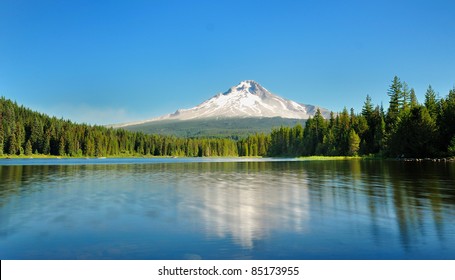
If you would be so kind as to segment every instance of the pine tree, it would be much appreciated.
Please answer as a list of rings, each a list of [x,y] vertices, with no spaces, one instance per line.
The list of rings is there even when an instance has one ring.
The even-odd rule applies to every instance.
[[[400,99],[399,98],[400,108],[402,110],[408,110],[409,108],[410,91],[408,86],[406,82],[403,82],[402,85],[402,89]]]
[[[400,121],[397,125],[396,129],[393,130],[388,143],[388,149],[390,156],[421,157],[430,157],[435,155],[435,138],[436,126],[435,122],[431,117],[426,107],[422,106],[419,106],[407,112],[403,115]]]
[[[13,155],[15,155],[17,153],[18,149],[17,144],[16,133],[14,132],[12,132],[10,136],[9,141],[8,154]]]
[[[455,135],[454,135],[451,140],[448,147],[448,152],[450,156],[455,156]]]
[[[411,109],[417,107],[419,105],[418,102],[415,92],[416,91],[412,88],[411,87],[410,94],[410,105]]]
[[[0,156],[3,156],[4,152],[4,132],[2,118],[2,110],[1,112],[3,105],[2,107],[2,103],[0,103]]]
[[[324,135],[323,142],[323,147],[321,150],[321,151],[323,155],[333,156],[337,155],[337,151],[335,135],[334,134],[333,127],[327,131],[326,135]]]
[[[356,156],[358,153],[360,145],[360,138],[356,132],[355,133],[354,129],[351,129],[349,133],[349,155],[354,156]]]
[[[43,129],[43,124],[38,116],[36,116],[31,127],[30,138],[33,149],[33,150],[37,150],[40,154],[42,151]]]
[[[51,141],[50,132],[48,132],[45,134],[45,138],[43,144],[43,148],[42,153],[45,155],[49,155],[51,151]]]
[[[387,114],[388,124],[391,125],[395,123],[396,119],[398,116],[400,109],[400,99],[403,95],[402,90],[402,84],[400,80],[397,76],[395,76],[390,87],[388,91],[388,94],[390,98],[389,104],[389,108]]]
[[[364,105],[362,109],[362,114],[365,118],[369,119],[373,111],[373,107],[371,98],[368,94],[364,103]]]
[[[25,130],[24,126],[21,121],[22,120],[18,120],[16,123],[16,138],[17,144],[16,144],[18,151],[19,154],[23,154],[24,153],[25,141]]]
[[[28,140],[27,140],[25,148],[25,155],[29,156],[32,155],[33,151],[32,152],[32,147],[30,139]]]
[[[440,133],[440,147],[443,152],[448,151],[448,147],[451,146],[451,141],[455,135],[455,86],[454,89],[450,90],[448,96],[441,100],[441,108],[440,117],[438,120],[438,129]]]
[[[59,144],[59,148],[58,152],[59,156],[64,156],[65,154],[65,141],[63,136],[61,136],[60,139]]]
[[[384,117],[384,113],[382,111],[379,107],[376,107],[374,114],[373,121],[374,119],[374,123],[373,127],[375,128],[370,127],[370,129],[374,131],[373,142],[373,146],[371,151],[370,149],[370,153],[376,154],[382,151],[384,147],[384,142],[386,125]]]
[[[350,124],[350,120],[348,112],[346,108],[347,107],[345,107],[339,117],[337,115],[338,123],[336,128],[337,132],[337,140],[336,145],[338,149],[338,154],[341,155],[348,155],[349,153],[349,134],[351,129]]]
[[[425,94],[425,103],[424,101],[425,106],[433,119],[436,119],[438,112],[438,102],[436,94],[430,84]]]
[[[322,144],[327,125],[327,123],[324,119],[319,109],[318,109],[314,117],[314,118],[307,120],[304,131],[303,144],[302,154],[307,155],[313,155],[319,153],[321,149],[320,145]],[[292,153],[289,154],[293,155]]]

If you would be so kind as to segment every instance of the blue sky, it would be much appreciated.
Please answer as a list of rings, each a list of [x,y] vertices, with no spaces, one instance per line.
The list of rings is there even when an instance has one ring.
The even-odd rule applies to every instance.
[[[244,80],[253,79],[274,93],[301,103],[318,105],[338,112],[345,106],[360,111],[367,94],[371,96],[374,103],[388,105],[387,90],[393,77],[397,75],[415,89],[420,102],[429,84],[443,97],[455,84],[455,5],[453,1],[293,1],[289,0],[263,1],[174,1],[42,1],[0,0],[0,94],[35,110],[78,122],[97,124],[117,123],[156,117],[179,109],[192,107]]]

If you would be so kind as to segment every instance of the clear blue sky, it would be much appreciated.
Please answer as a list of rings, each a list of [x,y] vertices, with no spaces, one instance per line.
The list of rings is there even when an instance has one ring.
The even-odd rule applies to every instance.
[[[159,0],[155,1],[40,1],[0,0],[0,94],[35,110],[78,122],[103,124],[145,119],[172,112],[179,108],[192,107],[243,80],[252,78],[274,93],[301,103],[317,105],[336,111],[352,107],[357,111],[361,110],[366,94],[371,94],[374,103],[388,105],[387,90],[395,74],[416,90],[419,101],[423,101],[425,91],[429,84],[443,97],[455,85],[455,1],[293,1],[289,0],[269,1],[196,1]]]

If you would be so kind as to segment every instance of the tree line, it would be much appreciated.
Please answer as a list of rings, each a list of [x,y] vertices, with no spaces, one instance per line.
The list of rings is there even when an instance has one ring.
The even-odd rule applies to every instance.
[[[2,97],[0,101],[0,155],[31,155],[36,154],[62,156],[82,156],[93,157],[116,156],[185,156],[190,157],[201,156],[238,156],[237,143],[232,139],[200,138],[180,138],[172,136],[151,135],[140,132],[131,132],[120,129],[107,128],[102,126],[93,126],[85,124],[75,124],[70,121],[48,116],[28,109]]]
[[[455,156],[455,88],[449,91],[447,97],[439,98],[431,85],[426,90],[424,104],[419,104],[414,89],[409,87],[406,82],[401,82],[399,78],[395,76],[387,93],[390,99],[388,111],[384,111],[383,107],[372,103],[371,97],[367,95],[361,112],[356,114],[352,108],[349,113],[346,107],[341,113],[335,114],[331,112],[330,119],[324,119],[319,109],[313,118],[309,118],[303,127],[299,124],[293,127],[282,127],[273,129],[270,135],[264,138],[260,136],[250,137],[240,142],[246,147],[239,151],[241,155],[298,156],[324,155],[329,156],[377,155],[388,157],[412,157],[417,158]],[[265,142],[267,152],[256,150]]]
[[[63,156],[86,156],[91,157],[114,156],[181,156],[192,157],[215,156],[305,156],[317,155],[334,156],[377,155],[388,157],[442,157],[455,155],[455,88],[449,91],[447,97],[439,98],[431,86],[426,90],[424,104],[419,104],[414,90],[395,76],[387,92],[390,100],[387,111],[381,106],[373,104],[371,98],[367,95],[361,113],[355,113],[353,109],[331,114],[329,119],[324,119],[320,111],[306,121],[304,126],[298,124],[293,127],[281,127],[272,129],[271,133],[257,133],[236,141],[231,138],[187,138],[143,133],[83,124],[75,124],[68,120],[58,119],[33,111],[5,98],[0,98],[0,155],[30,155],[37,154]]]

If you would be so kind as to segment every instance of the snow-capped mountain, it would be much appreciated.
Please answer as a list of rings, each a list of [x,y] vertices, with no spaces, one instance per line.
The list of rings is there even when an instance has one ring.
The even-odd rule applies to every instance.
[[[290,119],[307,119],[315,114],[318,107],[311,105],[306,105],[289,100],[273,94],[256,82],[251,80],[247,80],[241,82],[224,93],[219,93],[208,100],[195,107],[188,109],[179,109],[174,113],[148,120],[120,125],[123,126],[135,125],[154,121],[167,120],[187,120],[217,118],[265,118],[278,117]],[[325,118],[329,117],[330,111],[324,108],[320,108],[322,114]]]

